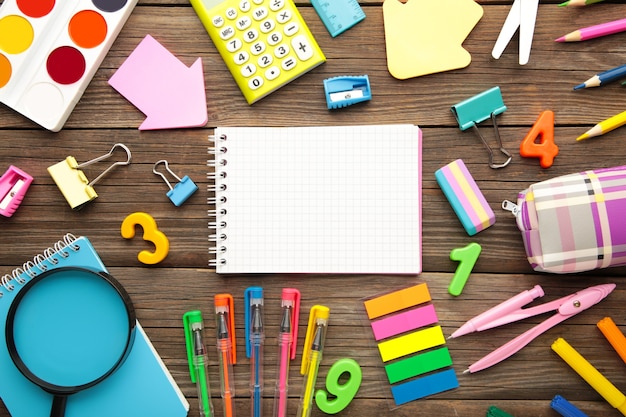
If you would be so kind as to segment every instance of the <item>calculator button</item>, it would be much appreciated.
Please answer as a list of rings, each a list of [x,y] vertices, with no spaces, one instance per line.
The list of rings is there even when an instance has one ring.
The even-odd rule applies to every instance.
[[[238,14],[237,10],[235,8],[229,7],[231,8],[226,9],[225,13],[227,18],[232,20],[236,18]]]
[[[253,0],[254,3],[258,5],[263,3],[265,1],[263,0]]]
[[[256,66],[253,64],[247,64],[241,68],[241,72],[242,76],[247,77],[245,78],[249,77],[255,73],[256,73]]]
[[[283,8],[285,4],[285,0],[271,0],[270,5],[270,10],[274,11],[275,12]]]
[[[299,31],[299,27],[297,23],[293,22],[286,26],[285,25],[284,31],[285,35],[289,36],[293,36],[294,35]]]
[[[233,53],[239,50],[243,46],[243,42],[239,39],[235,38],[227,42],[226,46],[228,51],[232,53]]]
[[[220,38],[223,40],[227,40],[231,38],[235,35],[235,29],[231,26],[225,26],[220,32]]]
[[[314,53],[314,49],[310,43],[308,38],[304,35],[298,35],[291,40],[291,44],[296,53],[298,57],[301,61],[305,61],[311,58]]]
[[[279,59],[284,57],[290,52],[289,48],[287,44],[280,44],[282,45],[277,46],[274,51],[274,55]]]
[[[254,55],[258,55],[264,52],[266,48],[266,46],[264,42],[260,41],[257,42],[250,46],[250,52]]]
[[[274,46],[281,42],[283,37],[282,38],[282,34],[279,32],[275,32],[269,35],[268,35],[267,39],[268,43],[272,46]]]
[[[259,35],[259,32],[255,29],[251,29],[249,30],[248,31],[247,30],[243,36],[245,42],[249,43],[253,42],[258,39]]]
[[[271,81],[279,77],[280,73],[280,69],[277,67],[276,66],[272,66],[265,71],[265,78]]]
[[[283,24],[289,21],[292,17],[292,15],[290,11],[289,10],[285,10],[280,13],[277,14],[276,19],[279,23]]]
[[[244,13],[248,12],[250,9],[251,8],[251,4],[249,0],[242,0],[239,4],[239,10]]]
[[[272,55],[268,54],[263,54],[265,55],[261,55],[258,59],[257,62],[260,67],[264,68],[268,66],[273,62],[273,58]]]
[[[218,28],[224,25],[225,21],[223,17],[221,16],[216,16],[212,18],[212,23],[214,27]]]
[[[297,62],[295,58],[291,57],[288,58],[282,61],[281,66],[283,69],[287,71],[292,69],[296,67]]]
[[[241,65],[248,61],[249,57],[249,55],[246,51],[242,51],[236,54],[235,53],[234,61],[237,65]]]
[[[260,29],[262,33],[267,33],[274,29],[275,27],[275,22],[274,20],[270,18],[263,21],[260,25]]]
[[[252,19],[251,18],[247,16],[244,16],[238,20],[236,24],[237,28],[240,30],[244,30],[251,26],[252,23]]]
[[[259,76],[255,76],[248,81],[248,85],[250,89],[255,90],[261,87],[264,83],[263,78]]]
[[[267,8],[263,6],[256,8],[252,13],[253,17],[256,21],[260,21],[268,17],[269,13]]]

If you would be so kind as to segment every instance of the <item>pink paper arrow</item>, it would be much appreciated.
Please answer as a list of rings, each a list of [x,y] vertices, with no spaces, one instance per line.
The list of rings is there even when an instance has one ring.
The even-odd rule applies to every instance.
[[[139,130],[147,130],[204,126],[208,120],[203,70],[201,58],[197,59],[191,67],[187,67],[151,36],[147,35],[109,80],[109,84],[147,116],[144,122],[140,125]]]

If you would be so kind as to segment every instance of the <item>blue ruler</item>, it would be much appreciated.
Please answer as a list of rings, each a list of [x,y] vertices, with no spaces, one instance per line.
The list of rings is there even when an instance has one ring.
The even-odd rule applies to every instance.
[[[366,17],[357,0],[311,0],[311,2],[332,37],[335,37],[361,21]]]

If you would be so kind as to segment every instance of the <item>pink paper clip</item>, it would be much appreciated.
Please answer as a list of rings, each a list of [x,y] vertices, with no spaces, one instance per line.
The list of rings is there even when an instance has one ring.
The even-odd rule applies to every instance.
[[[0,178],[0,214],[6,217],[11,217],[14,213],[21,203],[29,186],[33,180],[33,177],[11,164],[7,170]]]

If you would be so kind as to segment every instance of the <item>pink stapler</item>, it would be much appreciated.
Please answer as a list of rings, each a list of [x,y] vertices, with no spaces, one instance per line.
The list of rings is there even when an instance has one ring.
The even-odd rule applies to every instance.
[[[11,217],[22,202],[26,192],[33,180],[33,177],[11,164],[7,170],[0,178],[0,215],[7,217]]]
[[[522,308],[523,306],[544,295],[543,289],[538,285],[531,289],[523,292],[471,319],[451,335],[452,339],[472,332],[485,330],[509,323],[552,311],[557,311],[554,315],[495,350],[470,366],[464,373],[468,372],[472,373],[480,371],[500,362],[516,353],[541,334],[567,319],[593,306],[601,301],[615,289],[616,284],[603,284],[590,287],[568,296],[543,304],[532,307]]]

